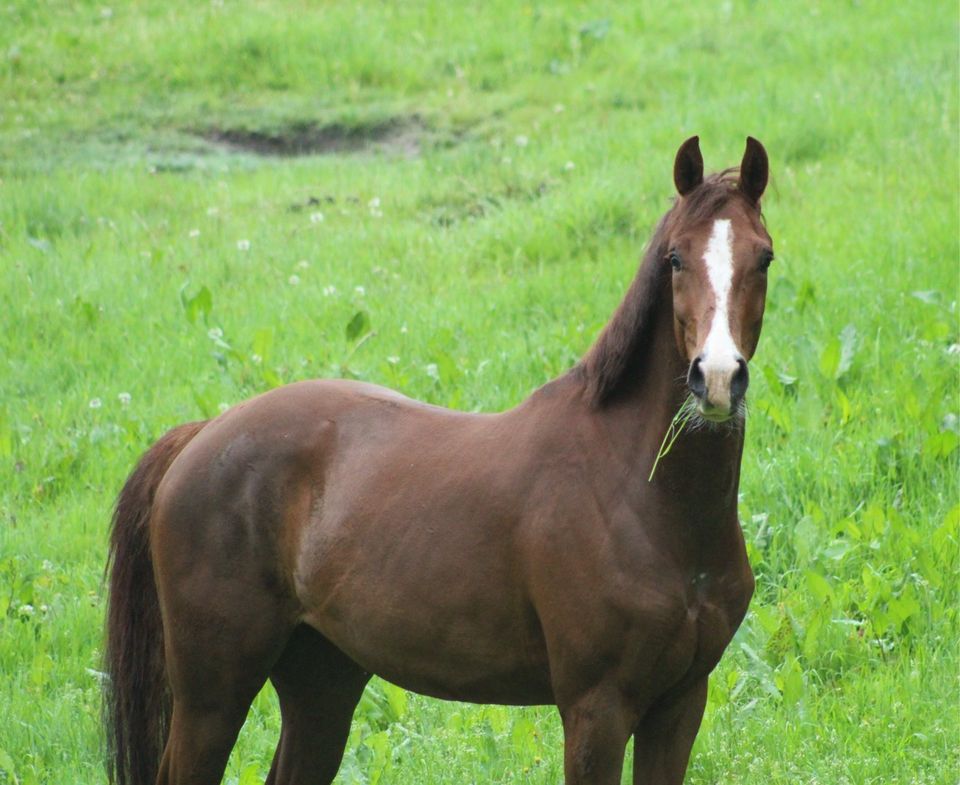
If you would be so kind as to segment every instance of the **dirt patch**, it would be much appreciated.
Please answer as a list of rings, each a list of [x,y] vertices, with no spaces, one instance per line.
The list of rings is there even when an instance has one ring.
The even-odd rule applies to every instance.
[[[429,130],[418,116],[404,118],[396,118],[373,124],[354,126],[340,124],[322,125],[305,123],[269,130],[255,130],[239,128],[211,128],[196,132],[205,140],[232,151],[261,156],[278,157],[290,157],[314,155],[334,155],[381,152],[409,157],[417,156]]]

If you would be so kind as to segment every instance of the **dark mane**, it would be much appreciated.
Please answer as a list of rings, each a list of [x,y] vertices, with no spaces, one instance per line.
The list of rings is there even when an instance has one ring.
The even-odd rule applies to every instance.
[[[685,197],[676,199],[670,210],[660,219],[644,254],[638,273],[613,316],[574,371],[585,381],[587,398],[592,406],[602,406],[609,402],[631,382],[639,377],[649,345],[659,299],[666,288],[669,267],[662,263],[667,252],[666,241],[670,229],[679,221],[694,224],[709,220],[725,207],[732,199],[746,199],[738,187],[739,168],[730,168],[706,177],[703,183]]]

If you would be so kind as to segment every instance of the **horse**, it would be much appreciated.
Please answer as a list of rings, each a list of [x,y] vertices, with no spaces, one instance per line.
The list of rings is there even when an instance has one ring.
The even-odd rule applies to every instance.
[[[627,743],[633,738],[635,783],[681,784],[705,706],[708,678],[744,617],[755,586],[737,514],[748,370],[760,336],[772,246],[759,206],[768,178],[768,154],[749,136],[740,166],[705,177],[698,136],[681,145],[672,166],[677,195],[655,230],[622,303],[578,364],[502,413],[464,413],[426,404],[373,384],[344,380],[307,380],[277,388],[237,405],[210,421],[183,424],[166,433],[144,455],[118,494],[109,545],[105,715],[111,780],[123,785],[208,785],[219,782],[251,702],[269,679],[278,694],[282,725],[267,784],[330,784],[340,766],[355,707],[372,674],[425,696],[480,703],[557,706],[563,727],[565,785],[620,784]],[[666,455],[661,448],[681,408],[694,418]]]

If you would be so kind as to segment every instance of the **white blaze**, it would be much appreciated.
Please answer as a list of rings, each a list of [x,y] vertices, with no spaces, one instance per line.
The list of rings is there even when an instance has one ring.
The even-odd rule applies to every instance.
[[[733,235],[730,219],[718,219],[714,223],[704,256],[707,272],[715,298],[715,308],[707,337],[704,346],[701,367],[705,375],[722,371],[730,372],[737,368],[737,360],[742,358],[730,332],[728,307],[733,275]]]

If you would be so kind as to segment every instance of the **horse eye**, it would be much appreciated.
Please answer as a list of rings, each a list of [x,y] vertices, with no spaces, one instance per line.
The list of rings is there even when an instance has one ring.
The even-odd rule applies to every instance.
[[[764,273],[767,271],[771,264],[774,259],[774,255],[772,251],[766,251],[762,254],[759,266],[759,270]]]
[[[679,255],[676,251],[671,251],[668,256],[668,260],[672,267],[674,271],[680,271],[682,268],[682,261]]]

